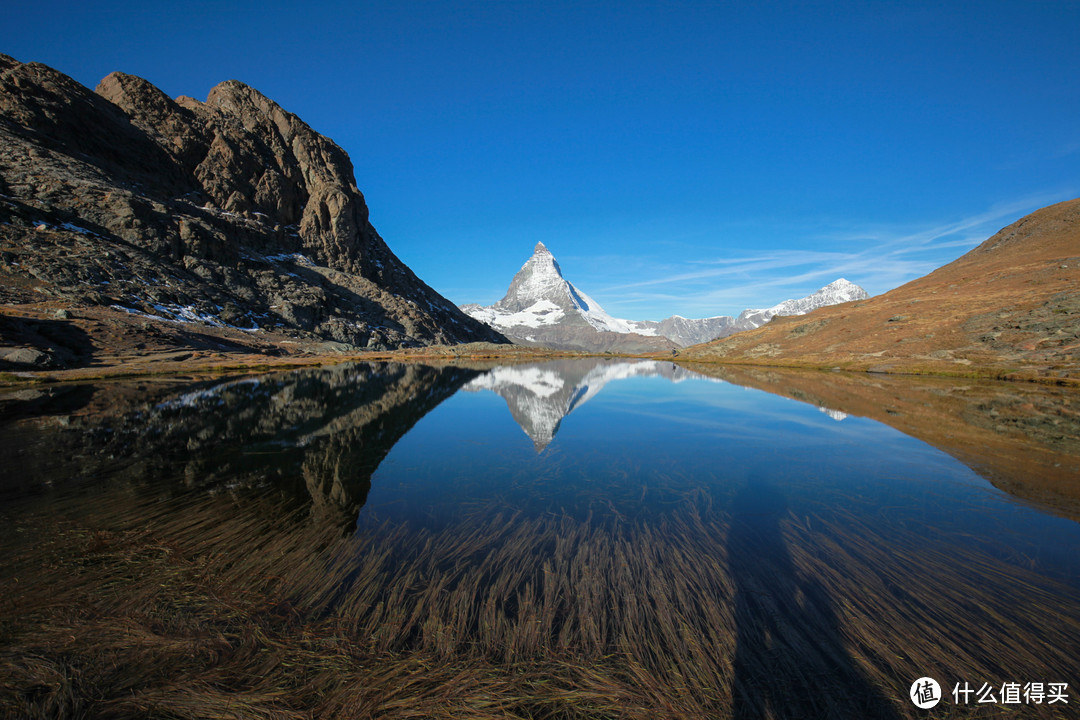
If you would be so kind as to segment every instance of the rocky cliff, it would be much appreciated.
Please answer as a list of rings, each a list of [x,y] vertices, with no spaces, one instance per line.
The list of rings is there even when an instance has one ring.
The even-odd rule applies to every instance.
[[[393,253],[373,227],[348,156],[340,147],[252,88],[232,79],[213,88],[204,103],[184,96],[173,100],[144,79],[116,72],[106,77],[94,92],[48,66],[0,56],[0,301],[5,306],[53,300],[68,308],[109,307],[153,322],[187,323],[326,340],[361,349],[503,340],[498,333],[469,317],[415,276]]]

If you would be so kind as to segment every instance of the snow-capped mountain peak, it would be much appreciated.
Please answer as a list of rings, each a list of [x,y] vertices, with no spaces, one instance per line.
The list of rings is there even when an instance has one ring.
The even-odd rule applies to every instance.
[[[486,308],[471,305],[463,307],[469,314],[495,327],[512,328],[538,328],[570,321],[578,324],[582,321],[598,331],[655,335],[654,331],[634,329],[631,322],[612,317],[596,301],[564,278],[560,266],[543,242],[538,242],[531,256],[515,275],[505,296],[493,305]]]
[[[842,278],[801,299],[785,301],[767,309],[747,309],[737,319],[726,316],[692,319],[676,315],[661,321],[633,321],[613,317],[591,297],[564,278],[558,263],[543,242],[537,242],[531,256],[515,275],[505,296],[492,306],[464,305],[460,308],[471,316],[520,341],[560,348],[596,351],[615,349],[632,350],[661,350],[703,342],[762,325],[774,316],[803,314],[822,306],[866,298],[867,294],[862,288]]]
[[[561,269],[551,252],[542,243],[538,242],[532,255],[515,275],[505,296],[492,307],[508,313],[518,313],[526,310],[539,301],[548,301],[566,310],[569,299],[569,285],[563,277]]]
[[[753,328],[765,324],[773,317],[805,314],[820,307],[869,298],[868,293],[861,287],[843,278],[840,278],[808,296],[798,299],[790,299],[766,309],[748,309],[742,312],[736,322],[750,327],[739,327],[740,330]]]

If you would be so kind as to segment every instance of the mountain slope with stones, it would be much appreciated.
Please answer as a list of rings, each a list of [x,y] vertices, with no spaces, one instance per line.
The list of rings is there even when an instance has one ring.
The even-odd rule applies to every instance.
[[[213,88],[204,103],[184,96],[173,100],[144,79],[121,73],[108,75],[94,93],[55,69],[0,55],[0,300],[10,324],[11,308],[45,302],[71,310],[108,308],[149,322],[235,329],[303,340],[332,341],[340,347],[376,349],[480,341],[505,342],[501,335],[469,317],[419,279],[388,247],[372,226],[348,156],[340,147],[252,88],[232,79]]]

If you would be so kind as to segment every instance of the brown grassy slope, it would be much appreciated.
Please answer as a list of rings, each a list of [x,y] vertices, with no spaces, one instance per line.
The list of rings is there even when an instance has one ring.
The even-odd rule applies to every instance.
[[[1011,378],[1080,380],[1080,198],[1041,209],[1007,227],[959,259],[919,279],[868,300],[822,308],[808,315],[777,318],[762,328],[690,348],[679,354],[687,360],[724,363],[821,367],[902,372],[988,375]]]

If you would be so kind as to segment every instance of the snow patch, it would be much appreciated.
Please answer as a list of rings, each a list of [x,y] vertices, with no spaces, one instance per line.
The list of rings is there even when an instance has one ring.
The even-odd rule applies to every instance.
[[[155,410],[160,410],[182,408],[195,408],[209,400],[216,400],[219,404],[223,402],[222,391],[244,385],[259,385],[263,381],[259,378],[247,378],[229,382],[209,388],[184,394],[171,400],[164,401],[155,406]]]
[[[565,315],[564,311],[550,300],[540,299],[528,307],[518,312],[506,312],[498,309],[494,306],[485,308],[481,307],[476,307],[465,310],[466,314],[491,326],[498,328],[528,327],[535,328],[547,325],[556,325]]]
[[[188,324],[201,324],[215,327],[226,328],[247,332],[257,332],[261,329],[253,322],[252,327],[246,328],[226,323],[214,316],[204,312],[191,305],[184,306],[149,303],[152,308],[162,314],[154,314],[115,304],[109,307],[131,314],[160,321]]]
[[[300,253],[285,253],[281,254],[264,256],[264,259],[273,262],[292,262],[299,265],[313,267],[317,265],[311,259]]]
[[[819,406],[818,410],[836,421],[841,421],[847,418],[849,415],[841,411]]]

